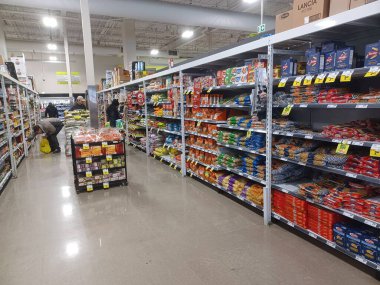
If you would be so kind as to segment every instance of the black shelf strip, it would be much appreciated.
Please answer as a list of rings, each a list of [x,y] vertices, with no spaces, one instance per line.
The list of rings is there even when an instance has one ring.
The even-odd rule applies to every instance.
[[[214,93],[230,91],[242,91],[242,92],[251,90],[255,88],[255,83],[241,83],[239,84],[223,85],[219,86],[215,86],[207,88],[203,88],[202,91],[202,93]]]
[[[95,170],[81,171],[77,171],[78,176],[80,174],[86,174],[86,172],[91,172],[96,174],[97,173],[102,173],[104,169],[99,169]],[[108,171],[119,169],[123,169],[126,167],[124,166],[117,166],[119,167],[115,167],[105,168],[106,169],[110,170]]]
[[[380,108],[380,103],[356,103],[358,104],[350,103],[341,104],[331,103],[302,103],[300,104],[288,104],[293,107],[291,108],[304,109],[376,109]],[[273,108],[284,108],[288,106],[289,105],[279,104],[273,104]]]
[[[93,191],[95,190],[99,190],[103,189],[108,190],[103,187],[103,184],[105,183],[109,183],[109,188],[115,187],[118,186],[127,185],[127,179],[122,179],[124,180],[112,181],[99,183],[95,184],[87,184],[93,186]],[[77,188],[77,192],[93,192],[91,191],[87,191],[87,185],[83,186],[78,186]]]

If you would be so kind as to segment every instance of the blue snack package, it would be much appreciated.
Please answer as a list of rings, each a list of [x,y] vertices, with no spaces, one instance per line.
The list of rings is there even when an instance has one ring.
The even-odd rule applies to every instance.
[[[352,69],[353,60],[353,56],[354,52],[353,48],[346,48],[344,49],[338,50],[336,53],[336,61],[335,68],[338,70]]]
[[[373,234],[363,234],[361,241],[361,252],[364,257],[369,260],[375,262],[378,260],[379,251],[378,250],[380,245],[379,244],[379,238],[374,236]]]
[[[346,235],[346,248],[353,253],[357,254],[361,254],[361,243],[362,235],[363,235],[361,231],[356,229],[348,229]]]
[[[380,41],[375,43],[369,44],[367,44],[365,48],[365,59],[364,66],[367,67],[376,66],[380,65]]]
[[[296,75],[296,66],[297,60],[290,58],[291,59],[283,60],[281,62],[281,76],[284,77]]]
[[[325,54],[325,59],[324,70],[327,71],[334,71],[335,69],[336,56],[336,52],[334,51],[330,52]]]
[[[318,74],[321,70],[322,69],[323,71],[323,68],[321,68],[321,54],[318,52],[314,52],[316,53],[309,53],[307,56],[306,70],[306,74],[312,74],[310,75]],[[323,60],[322,61],[323,63]]]

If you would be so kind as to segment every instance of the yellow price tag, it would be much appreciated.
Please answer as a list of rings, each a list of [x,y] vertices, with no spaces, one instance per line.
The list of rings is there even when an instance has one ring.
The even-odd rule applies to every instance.
[[[349,149],[350,145],[343,142],[339,144],[338,145],[336,151],[336,153],[341,154],[345,154],[343,155],[347,154],[347,153]]]
[[[170,163],[170,167],[173,167],[173,163]]]
[[[108,144],[107,142],[102,142],[102,147],[105,148],[109,145]]]
[[[213,87],[210,87],[207,91],[207,93],[210,93],[213,89]]]
[[[109,182],[104,182],[103,185],[104,190],[105,189],[109,189],[110,187]]]
[[[351,80],[352,75],[354,71],[355,70],[347,70],[343,72],[340,78],[340,82],[350,82]]]
[[[106,161],[112,161],[112,155],[106,155]]]
[[[177,168],[177,165],[174,165],[174,170],[178,169]]]
[[[88,185],[86,186],[87,192],[89,192],[93,191],[93,185]]]
[[[337,75],[338,77],[339,72],[332,72],[330,73],[329,73],[326,79],[325,83],[333,83],[335,82]]]
[[[309,75],[305,77],[303,84],[304,85],[306,86],[311,85],[313,77],[312,75]]]
[[[161,163],[163,160],[163,158],[161,158],[160,161]]]
[[[293,106],[292,105],[288,105],[288,106],[284,108],[282,112],[282,116],[287,116],[289,115],[291,111]]]
[[[304,77],[305,76],[300,76],[296,77],[293,83],[293,86],[301,86],[302,81]]]
[[[372,146],[370,150],[370,156],[375,157],[380,157],[380,144],[376,144],[372,145]]]
[[[324,82],[324,78],[325,80],[326,74],[324,73],[320,74],[316,77],[316,78],[314,83],[317,84],[323,84]]]
[[[89,148],[89,144],[83,144],[83,150],[89,150],[90,146]]]
[[[252,134],[252,130],[250,128],[247,132],[246,138],[250,138]]]
[[[103,169],[103,175],[109,175],[109,169]]]
[[[94,175],[92,175],[92,171],[87,171],[86,173],[86,177],[89,178],[90,178]]]
[[[198,127],[200,127],[201,123],[201,121],[198,121],[197,126]]]
[[[280,88],[285,87],[285,86],[287,82],[288,78],[282,78],[279,83],[278,86]]]
[[[156,158],[156,155],[153,155],[154,158]]]
[[[192,178],[193,177],[193,173],[190,173],[190,177]]]
[[[371,67],[367,73],[366,73],[364,77],[373,77],[377,76],[380,72],[380,66],[373,66],[375,67]]]
[[[85,161],[88,165],[89,164],[92,163],[92,158],[91,157],[87,157]]]
[[[80,120],[81,118],[81,116],[79,115],[75,115],[73,118],[76,120]]]

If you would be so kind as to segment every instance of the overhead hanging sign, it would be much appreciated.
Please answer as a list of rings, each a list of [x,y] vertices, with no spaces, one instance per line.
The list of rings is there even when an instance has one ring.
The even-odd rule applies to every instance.
[[[57,84],[62,85],[67,85],[68,83],[68,77],[67,72],[56,72]],[[80,83],[80,72],[71,72],[71,83],[77,85],[81,84]]]

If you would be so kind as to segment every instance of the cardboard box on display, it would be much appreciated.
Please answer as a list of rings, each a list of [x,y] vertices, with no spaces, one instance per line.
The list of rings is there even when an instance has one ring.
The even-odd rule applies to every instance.
[[[290,10],[289,11],[282,13],[276,16],[275,32],[278,33],[291,29],[295,27],[293,19],[293,12],[294,11]]]
[[[375,1],[377,0],[351,0],[350,6],[350,10],[351,9],[367,4]]]
[[[293,5],[293,14],[294,24],[296,27],[301,26],[305,24],[325,18],[329,16],[330,0],[294,0]]]
[[[330,0],[330,9],[329,16],[330,16],[346,11],[350,9],[350,6],[351,0]]]

